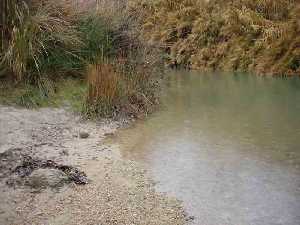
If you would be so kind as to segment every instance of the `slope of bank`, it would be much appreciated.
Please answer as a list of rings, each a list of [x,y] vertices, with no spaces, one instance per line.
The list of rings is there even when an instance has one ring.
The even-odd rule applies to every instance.
[[[0,196],[1,200],[0,209],[0,224],[32,224],[110,224],[185,224],[185,216],[182,208],[177,200],[155,192],[153,183],[147,176],[142,168],[134,162],[122,160],[117,150],[102,143],[106,135],[112,135],[122,123],[105,120],[97,123],[84,121],[64,109],[55,109],[45,108],[37,110],[20,109],[0,106]],[[48,160],[52,160],[57,163],[75,166],[86,173],[89,180],[89,184],[81,186],[72,183],[58,184],[56,172],[37,169],[35,173],[26,178],[26,182],[7,182],[16,178],[11,169],[16,167],[19,161],[24,156]]]

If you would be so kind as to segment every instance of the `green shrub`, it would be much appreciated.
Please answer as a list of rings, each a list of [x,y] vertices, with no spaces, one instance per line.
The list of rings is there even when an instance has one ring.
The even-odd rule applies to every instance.
[[[107,23],[101,15],[96,12],[91,12],[87,15],[85,15],[80,19],[78,28],[82,35],[82,39],[85,44],[81,49],[80,52],[81,57],[88,63],[95,63],[100,60],[108,57],[112,57],[116,54],[116,50],[113,44],[114,34],[112,28]]]
[[[6,67],[13,74],[15,79],[19,81],[29,76],[34,79],[39,76],[47,70],[47,66],[49,62],[49,56],[55,58],[56,53],[64,54],[65,58],[74,57],[74,53],[72,50],[79,47],[81,43],[78,33],[73,24],[74,17],[70,12],[71,10],[66,1],[50,0],[46,1],[34,1],[28,6],[25,1],[17,1],[14,3],[16,12],[12,12],[17,15],[16,22],[12,22],[11,26],[8,28],[10,34],[5,38],[8,44],[1,50],[1,61],[2,67]],[[56,72],[59,72],[59,67],[55,68]],[[60,65],[65,65],[62,61]],[[53,66],[50,62],[50,68]]]

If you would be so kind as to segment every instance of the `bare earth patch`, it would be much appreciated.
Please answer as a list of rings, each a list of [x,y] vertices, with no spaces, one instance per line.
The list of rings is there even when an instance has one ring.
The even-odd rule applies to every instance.
[[[46,108],[38,110],[31,110],[0,106],[0,224],[6,225],[41,224],[45,225],[102,224],[168,225],[186,224],[186,217],[179,202],[162,194],[155,192],[153,182],[147,176],[142,167],[134,162],[122,159],[117,149],[103,144],[105,136],[113,134],[122,123],[105,120],[100,122],[88,122],[63,109],[52,109]],[[35,168],[33,172],[24,178],[15,173],[15,169],[24,163],[24,156],[41,160],[41,162],[55,162],[56,167]],[[62,165],[67,165],[84,172],[89,180],[87,185],[79,185],[74,182],[63,182],[69,177],[60,170],[54,170]],[[14,185],[9,185],[12,180]]]

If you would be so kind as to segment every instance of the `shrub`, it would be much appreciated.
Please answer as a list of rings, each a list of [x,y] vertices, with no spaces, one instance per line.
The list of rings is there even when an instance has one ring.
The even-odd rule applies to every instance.
[[[84,40],[86,47],[83,52],[83,56],[89,64],[87,72],[89,91],[86,108],[86,115],[96,115],[108,116],[122,114],[134,116],[146,115],[157,102],[157,97],[155,93],[157,90],[157,80],[159,79],[161,62],[160,52],[142,41],[139,28],[140,14],[129,9],[126,1],[101,1],[97,11],[89,11],[89,13],[80,24],[80,29],[84,36]]]
[[[143,10],[135,11],[130,9],[127,1],[121,0],[110,1],[106,0],[99,1],[96,6],[92,4],[83,10],[75,10],[71,0],[39,0],[14,0],[12,4],[14,11],[4,11],[12,15],[17,12],[16,21],[0,27],[7,43],[1,50],[1,67],[5,69],[6,74],[12,74],[14,79],[20,83],[29,83],[30,90],[21,95],[19,103],[23,105],[44,106],[39,103],[49,100],[57,95],[56,82],[64,82],[66,75],[76,75],[77,79],[87,77],[86,84],[87,93],[82,96],[85,100],[84,111],[88,116],[109,116],[116,115],[121,113],[132,116],[147,114],[157,102],[156,93],[159,68],[161,61],[160,52],[153,46],[149,45],[140,38],[140,26]],[[80,108],[77,103],[75,108]]]
[[[39,76],[45,71],[51,57],[54,58],[57,53],[64,54],[66,58],[71,57],[76,57],[72,51],[72,49],[81,45],[78,33],[73,24],[74,16],[67,1],[49,0],[45,1],[30,1],[30,6],[24,1],[13,1],[13,10],[9,11],[5,10],[8,15],[12,17],[16,17],[9,26],[7,25],[1,31],[9,34],[4,37],[7,44],[6,46],[2,46],[1,56],[1,65],[11,71],[15,78],[15,79],[19,81],[29,76],[34,79]],[[56,68],[56,72],[59,71],[60,68]],[[49,69],[54,65],[50,64]]]
[[[138,8],[144,10],[143,31],[143,38],[149,42],[161,46],[167,54],[167,63],[172,65],[176,64],[195,69],[241,70],[255,72],[261,74],[284,75],[284,76],[295,75],[300,75],[299,70],[299,44],[300,28],[299,24],[300,18],[300,5],[298,1],[290,0],[245,0],[241,1],[235,0],[226,0],[222,1],[218,0],[203,1],[195,0],[186,0],[166,1],[162,0],[154,1],[131,1],[134,8]]]

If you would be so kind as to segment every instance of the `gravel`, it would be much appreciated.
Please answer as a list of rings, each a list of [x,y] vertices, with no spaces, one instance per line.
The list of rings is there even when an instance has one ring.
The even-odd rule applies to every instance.
[[[96,224],[111,225],[109,224],[136,225],[177,225],[186,223],[187,218],[179,201],[155,191],[154,183],[145,172],[142,166],[132,161],[125,160],[121,157],[117,146],[108,146],[104,144],[104,139],[107,134],[113,134],[122,123],[106,120],[96,122],[84,121],[79,117],[63,109],[55,109],[45,108],[37,110],[31,110],[0,106],[0,153],[12,155],[11,159],[18,158],[20,153],[47,160],[51,160],[61,164],[75,166],[86,173],[90,180],[87,185],[81,186],[71,183],[59,186],[59,189],[52,189],[51,186],[57,186],[64,178],[63,174],[56,171],[48,171],[40,170],[33,173],[27,183],[31,185],[12,188],[5,183],[11,174],[7,170],[10,164],[6,161],[0,161],[0,225],[36,225],[40,224],[63,225],[91,225]],[[37,192],[33,187],[36,185],[50,186]],[[83,131],[89,135],[83,139],[79,133]],[[16,149],[18,153],[9,153],[11,149]]]

